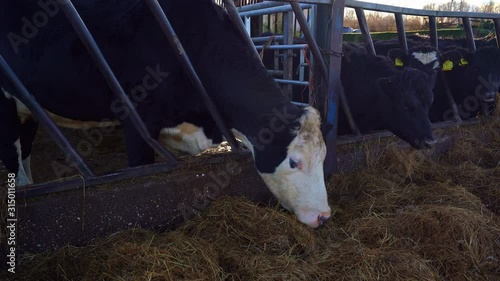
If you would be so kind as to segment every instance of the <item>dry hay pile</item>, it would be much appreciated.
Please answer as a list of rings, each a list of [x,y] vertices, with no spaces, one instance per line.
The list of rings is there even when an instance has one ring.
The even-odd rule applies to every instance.
[[[67,247],[45,256],[26,256],[17,276],[21,280],[357,280],[500,280],[500,127],[498,123],[475,128],[455,129],[460,137],[447,153],[436,158],[419,151],[402,151],[390,144],[378,155],[366,144],[368,166],[357,171],[333,176],[328,183],[330,201],[334,211],[333,220],[319,230],[312,230],[300,224],[293,216],[277,207],[261,206],[240,198],[223,198],[214,202],[198,216],[172,232],[160,233],[136,229],[119,233],[83,248]]]

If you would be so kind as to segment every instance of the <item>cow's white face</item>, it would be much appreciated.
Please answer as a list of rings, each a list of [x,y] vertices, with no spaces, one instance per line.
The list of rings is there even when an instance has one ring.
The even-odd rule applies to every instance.
[[[294,132],[295,136],[287,149],[287,154],[285,159],[278,165],[273,173],[263,173],[259,172],[268,187],[284,208],[294,213],[300,221],[310,227],[315,228],[319,226],[329,218],[331,214],[331,209],[328,204],[326,188],[324,179],[323,164],[326,154],[326,147],[320,129],[320,118],[318,113],[315,109],[308,107],[303,115],[300,119],[300,128]],[[246,138],[237,132],[237,137],[241,139],[248,147],[252,146]]]

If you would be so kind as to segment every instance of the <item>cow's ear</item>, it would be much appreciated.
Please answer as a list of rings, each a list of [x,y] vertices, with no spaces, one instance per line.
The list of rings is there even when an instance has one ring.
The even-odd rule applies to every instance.
[[[388,77],[383,77],[376,80],[376,82],[377,92],[385,95],[389,97],[392,97],[392,83],[390,78]]]
[[[398,48],[394,48],[394,49],[389,50],[388,55],[387,55],[392,62],[393,62],[395,66],[400,67],[404,66],[407,64],[406,61],[406,55],[404,51],[402,49]]]
[[[462,57],[462,55],[459,51],[455,50],[452,50],[442,53],[442,58],[443,64],[442,71],[451,71],[454,67],[458,66]]]

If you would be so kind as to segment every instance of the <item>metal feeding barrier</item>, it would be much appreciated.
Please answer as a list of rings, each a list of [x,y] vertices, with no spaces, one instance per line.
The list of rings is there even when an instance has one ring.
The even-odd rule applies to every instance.
[[[341,1],[325,0],[300,0],[303,9],[310,7],[306,4],[312,4],[312,19],[309,19],[312,27],[312,33],[317,34],[316,39],[325,43],[329,19],[343,15],[343,8],[353,8],[356,13],[362,36],[368,53],[375,56],[375,50],[369,27],[365,15],[365,10],[393,13],[396,23],[398,40],[402,50],[407,54],[408,46],[404,24],[403,15],[411,15],[427,17],[429,22],[430,45],[439,49],[436,17],[453,17],[462,19],[468,47],[470,51],[476,49],[470,18],[492,19],[494,23],[497,40],[497,44],[500,48],[500,14],[487,13],[434,11],[406,8],[349,0],[345,0],[342,6]],[[280,12],[285,14],[293,11],[282,2],[290,2],[285,0],[276,0],[239,7],[240,14],[246,18],[247,28],[251,25],[248,17]],[[346,114],[353,135],[339,137],[337,143],[342,144],[394,135],[386,131],[361,136],[348,110]],[[463,121],[460,117],[457,106],[448,87],[448,83],[444,83],[447,97],[455,122],[446,121],[433,124],[433,128],[440,128],[462,124],[470,124],[476,121]],[[289,60],[295,59],[286,54],[280,55],[275,55],[283,58],[285,67],[283,71],[276,68],[270,72],[275,75],[283,75],[283,79],[275,79],[276,81],[293,85],[304,86],[309,85],[301,79],[297,80],[285,79],[286,67],[292,64]],[[342,39],[342,29],[332,31],[331,36],[335,36],[338,40],[329,44],[322,44],[325,50],[331,51]],[[266,48],[273,50],[290,49],[295,49],[297,45],[283,43],[282,45],[268,46]],[[255,45],[262,44],[271,40],[270,36],[251,38]],[[283,27],[284,35],[275,35],[274,40],[282,43],[291,35],[287,33],[287,29]],[[339,89],[338,94],[342,96],[339,101],[344,110],[348,107],[343,96],[343,92]],[[489,111],[483,104],[482,110],[484,115],[489,116]],[[438,79],[444,79],[444,76],[440,73]],[[295,13],[298,21],[302,18]],[[287,17],[283,16],[285,26]],[[311,93],[312,97],[319,93]],[[256,46],[260,50],[264,47]],[[300,59],[302,63],[302,52]]]
[[[340,144],[392,135],[392,133],[384,132],[361,136],[351,115],[340,79],[344,7],[354,8],[358,17],[360,28],[369,53],[376,54],[364,12],[366,10],[394,13],[400,45],[406,52],[408,48],[403,22],[403,14],[422,16],[428,16],[431,46],[438,47],[436,17],[457,17],[463,20],[469,49],[475,50],[472,28],[470,24],[470,17],[493,19],[497,37],[497,42],[500,47],[500,15],[494,14],[432,11],[412,9],[347,0],[302,0],[300,4],[296,0],[261,1],[240,1],[238,9],[232,0],[216,0],[225,7],[233,24],[249,46],[254,44],[267,42],[271,36],[249,38],[250,17],[276,13],[285,13],[283,17],[284,34],[273,37],[283,45],[256,46],[254,55],[258,56],[257,50],[268,48],[272,50],[285,49],[283,70],[270,70],[276,74],[283,74],[283,79],[275,79],[280,84],[306,86],[310,84],[302,78],[297,81],[292,80],[292,48],[303,49],[307,45],[293,45],[293,39],[295,18],[312,54],[312,67],[316,75],[314,91],[310,95],[309,103],[315,102],[324,120],[334,128],[324,137],[327,145],[327,157],[325,161],[325,173],[330,174],[337,169],[336,145]],[[40,184],[17,188],[17,194],[22,197],[28,197],[79,188],[173,170],[179,166],[177,159],[150,136],[144,124],[107,63],[101,51],[70,0],[62,0],[61,8],[98,67],[113,92],[130,111],[129,118],[144,140],[160,155],[168,161],[164,163],[160,163],[125,169],[117,172],[101,176],[96,176],[33,97],[28,92],[4,59],[0,56],[0,73],[15,87],[14,95],[28,107],[61,149],[75,165],[84,180],[70,180],[54,183]],[[158,2],[154,0],[145,0],[172,48],[175,52],[184,71],[197,90],[217,125],[235,151],[240,152],[239,145],[222,118],[215,104],[206,91],[169,21]],[[337,121],[339,101],[343,108],[354,136],[344,139],[337,139]],[[449,97],[457,122],[461,122],[453,99],[448,91]],[[453,126],[458,123],[447,122],[433,125],[439,127]],[[310,9],[308,19],[304,14],[303,9]],[[301,53],[300,61],[305,63]]]

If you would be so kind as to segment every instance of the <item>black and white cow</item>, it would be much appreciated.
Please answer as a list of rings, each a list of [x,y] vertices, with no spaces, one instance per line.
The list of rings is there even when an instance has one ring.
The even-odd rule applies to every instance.
[[[363,47],[344,44],[341,73],[341,78],[349,106],[354,119],[362,133],[368,132],[379,129],[387,129],[416,148],[430,148],[435,144],[428,113],[433,100],[432,89],[429,83],[429,78],[426,73],[410,67],[406,67],[400,70],[395,67],[393,62],[386,57],[369,55]],[[339,112],[339,134],[345,134],[351,132],[343,112]]]
[[[433,122],[451,120],[453,116],[449,101],[446,95],[445,83],[447,84],[454,99],[457,106],[458,112],[462,119],[467,119],[476,117],[482,110],[482,103],[493,106],[496,95],[500,90],[500,49],[495,47],[485,47],[472,52],[466,50],[462,48],[455,48],[443,53],[443,65],[442,70],[446,81],[438,81],[435,90],[435,102],[432,107],[430,113],[430,117]]]
[[[319,113],[311,107],[299,108],[290,102],[241,38],[224,11],[209,0],[159,0],[160,4],[170,20],[201,79],[232,130],[252,151],[257,169],[266,184],[284,207],[294,213],[300,221],[311,227],[317,227],[329,218],[331,213],[327,198],[323,169],[326,150],[320,127]],[[3,1],[0,5],[0,38],[0,52],[30,92],[45,109],[56,115],[75,120],[95,121],[119,119],[124,127],[129,165],[134,166],[154,162],[154,152],[141,138],[129,119],[126,108],[115,99],[104,79],[61,11],[57,0]],[[179,63],[145,2],[138,0],[79,0],[73,1],[122,86],[136,104],[136,108],[153,137],[158,137],[162,129],[175,127],[182,123],[178,114],[185,107],[194,100],[198,100]],[[13,92],[3,79],[3,102],[13,104],[6,92]],[[24,149],[22,144],[16,146],[16,136],[8,140],[17,148]],[[2,153],[2,161],[9,162],[9,158]],[[202,106],[193,111],[207,112]]]

